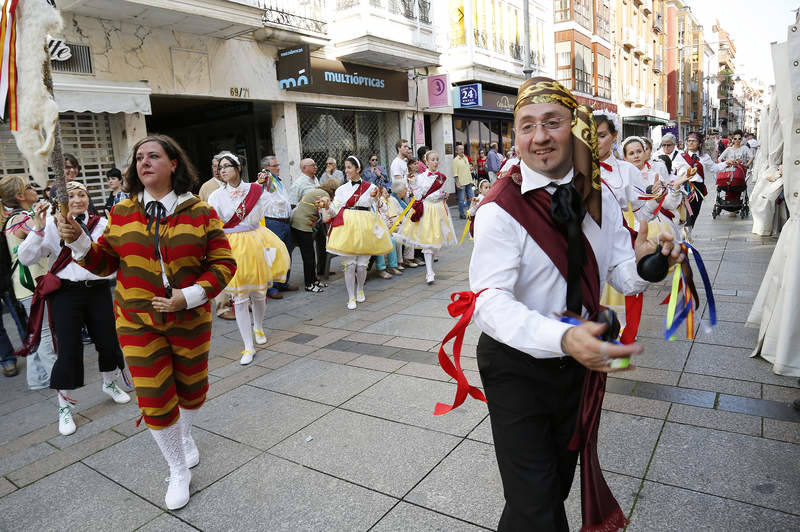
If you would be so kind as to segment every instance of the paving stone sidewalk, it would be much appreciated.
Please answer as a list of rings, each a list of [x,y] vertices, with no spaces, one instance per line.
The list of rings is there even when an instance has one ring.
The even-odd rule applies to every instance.
[[[445,416],[432,416],[435,402],[452,400],[456,387],[437,365],[438,343],[455,322],[445,310],[452,292],[468,289],[467,274],[471,245],[467,241],[462,247],[441,253],[435,285],[426,286],[422,267],[389,281],[372,277],[366,286],[367,302],[348,312],[340,273],[322,295],[298,292],[268,303],[265,325],[270,340],[248,368],[238,365],[241,342],[234,322],[215,320],[210,363],[211,391],[194,430],[202,461],[193,471],[191,502],[182,510],[168,513],[162,506],[168,472],[151,436],[134,424],[139,412],[133,404],[118,406],[101,392],[95,351],[86,346],[86,387],[75,391],[77,432],[68,438],[58,435],[56,397],[52,390],[27,391],[24,375],[0,379],[0,530],[122,530],[453,531],[493,530],[504,504],[485,404],[472,400]],[[800,531],[800,416],[789,404],[800,397],[799,379],[773,375],[769,363],[749,357],[758,332],[743,326],[777,239],[751,236],[752,221],[724,215],[712,222],[709,199],[694,235],[713,280],[721,323],[708,333],[698,322],[697,340],[662,340],[666,284],[649,289],[640,335],[647,352],[635,361],[638,369],[610,377],[601,421],[599,455],[607,480],[631,522],[628,530]],[[474,352],[479,332],[472,324],[467,333],[463,364],[470,382],[480,385]],[[580,529],[579,481],[574,482],[567,510],[573,530]],[[301,267],[294,268],[293,279],[300,285]],[[18,340],[7,317],[5,322],[14,342]]]

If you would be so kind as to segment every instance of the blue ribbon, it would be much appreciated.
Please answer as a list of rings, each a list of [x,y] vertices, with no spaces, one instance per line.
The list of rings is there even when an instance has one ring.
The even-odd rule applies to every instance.
[[[701,256],[697,250],[690,244],[686,242],[681,243],[691,250],[696,262],[698,271],[703,281],[704,287],[709,308],[709,322],[712,327],[717,324],[716,308],[710,281],[708,274]],[[692,306],[692,301],[686,301],[682,295],[678,303],[679,312],[677,312],[670,327],[665,330],[664,335],[664,340],[670,340],[687,318]],[[685,287],[686,285],[686,278],[681,270],[681,275]],[[691,267],[688,253],[686,257],[687,264]]]

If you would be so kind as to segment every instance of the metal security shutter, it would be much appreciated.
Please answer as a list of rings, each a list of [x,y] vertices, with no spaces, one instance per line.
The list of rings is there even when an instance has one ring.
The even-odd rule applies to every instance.
[[[387,131],[386,112],[304,106],[298,108],[301,133],[301,144],[302,156],[314,159],[320,172],[324,171],[326,158],[331,157],[336,159],[338,168],[344,171],[344,159],[351,154],[357,155],[366,166],[370,153],[377,153],[380,165],[387,166],[395,156],[387,152],[387,134],[393,144],[399,136],[399,126],[395,126],[394,131]]]
[[[86,185],[93,203],[98,207],[103,205],[109,192],[106,188],[105,172],[114,166],[114,160],[109,119],[107,113],[60,113],[59,118],[64,152],[74,154],[82,165],[77,179]],[[6,175],[29,175],[27,164],[17,147],[7,123],[0,125],[0,178]]]

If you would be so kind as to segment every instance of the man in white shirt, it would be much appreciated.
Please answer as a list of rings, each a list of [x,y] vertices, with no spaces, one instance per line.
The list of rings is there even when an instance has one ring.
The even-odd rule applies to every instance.
[[[470,264],[470,288],[477,296],[473,321],[483,332],[477,350],[478,364],[488,403],[498,464],[502,478],[506,503],[498,530],[569,530],[563,503],[569,494],[578,454],[567,447],[574,432],[583,455],[582,466],[593,487],[584,496],[584,525],[609,530],[624,526],[625,518],[609,490],[593,480],[602,477],[590,436],[598,424],[585,422],[586,412],[596,408],[598,418],[605,381],[615,359],[641,353],[641,345],[614,345],[598,339],[606,327],[590,320],[575,326],[558,318],[569,311],[591,320],[599,310],[599,298],[605,281],[627,295],[639,293],[649,285],[636,274],[636,260],[655,251],[657,242],[647,239],[646,230],[638,235],[634,251],[615,199],[600,183],[595,132],[590,109],[580,106],[569,91],[550,78],[532,78],[520,87],[514,114],[514,128],[520,165],[496,182],[476,213],[473,254]],[[670,264],[683,260],[669,233],[660,234]],[[570,125],[574,118],[583,131],[574,133]]]
[[[292,247],[291,234],[291,215],[292,209],[287,188],[280,178],[280,165],[276,157],[271,154],[261,159],[262,170],[258,175],[258,183],[263,184],[270,199],[265,214],[265,225],[282,240],[291,254]],[[286,282],[280,283],[274,283],[267,293],[268,297],[275,299],[282,299],[283,297],[280,292],[289,291],[297,291],[298,287],[288,283],[290,272],[286,272]]]
[[[661,155],[665,155],[669,157],[673,165],[672,172],[674,175],[674,165],[675,159],[679,156],[679,152],[676,148],[676,137],[672,133],[668,133],[662,136],[660,147],[656,152],[655,157],[659,157]]]
[[[305,193],[312,189],[320,186],[320,182],[315,175],[317,168],[316,162],[312,158],[301,159],[300,166],[301,174],[292,184],[289,194],[289,198],[292,208],[296,207]]]
[[[396,146],[397,154],[395,158],[392,162],[390,168],[393,180],[397,180],[401,179],[405,181],[408,174],[407,162],[411,154],[411,149],[406,139],[401,139],[397,141]]]

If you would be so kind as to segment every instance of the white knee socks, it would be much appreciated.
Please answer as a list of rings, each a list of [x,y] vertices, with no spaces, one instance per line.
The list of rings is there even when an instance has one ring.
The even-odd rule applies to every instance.
[[[198,410],[180,408],[180,415],[178,423],[180,428],[181,436],[187,467],[191,468],[196,466],[199,462],[199,452],[194,441],[191,433],[193,425],[193,420]]]
[[[250,298],[252,303],[252,307],[254,324],[254,329],[261,331],[263,325],[262,325],[266,309],[266,295],[263,293],[251,293]]]
[[[254,342],[249,308],[250,298],[246,296],[237,296],[234,301],[235,312],[237,325],[243,340],[245,350],[254,351]]]
[[[165,498],[166,507],[171,510],[177,509],[187,505],[189,498],[189,487],[191,479],[191,472],[187,466],[185,453],[182,439],[180,423],[175,423],[171,426],[158,430],[150,430],[170,469],[169,484]]]
[[[433,260],[433,254],[432,250],[424,250],[423,253],[426,268],[426,272],[429,277],[431,277],[434,275],[433,266],[434,261]]]
[[[351,261],[346,264],[344,271],[344,279],[348,295],[348,301],[355,299],[356,270],[356,265],[355,261]]]
[[[358,293],[362,293],[364,289],[365,282],[367,273],[366,269],[366,265],[358,265],[356,271],[357,285],[357,289]]]

